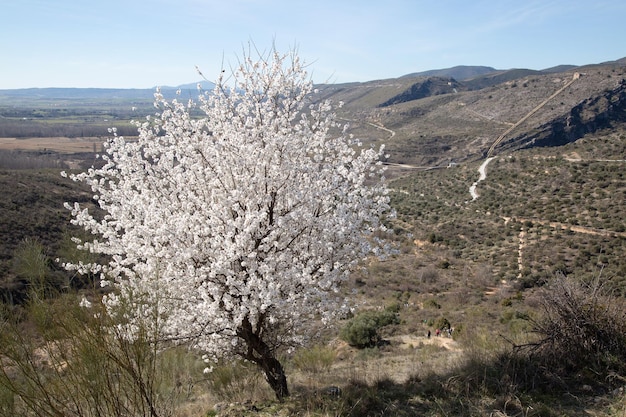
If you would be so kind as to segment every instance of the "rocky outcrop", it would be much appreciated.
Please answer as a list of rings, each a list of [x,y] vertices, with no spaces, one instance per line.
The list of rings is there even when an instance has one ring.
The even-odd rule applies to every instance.
[[[380,104],[378,107],[387,107],[396,104],[417,100],[431,96],[458,92],[466,89],[464,86],[453,78],[431,77],[419,81],[415,83],[409,88],[399,94]]]

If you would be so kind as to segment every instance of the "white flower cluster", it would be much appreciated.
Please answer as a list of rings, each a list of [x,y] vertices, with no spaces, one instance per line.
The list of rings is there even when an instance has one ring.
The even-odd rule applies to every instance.
[[[122,304],[130,333],[134,323],[151,323],[162,337],[190,341],[212,359],[240,352],[246,348],[238,333],[244,320],[272,346],[291,343],[303,336],[301,322],[314,318],[328,319],[344,305],[334,292],[354,265],[377,248],[371,233],[384,228],[378,219],[390,211],[380,158],[384,149],[360,149],[360,144],[345,136],[330,137],[329,130],[338,128],[330,102],[312,102],[312,84],[297,56],[275,54],[258,62],[246,57],[231,79],[220,78],[214,90],[201,96],[198,104],[164,100],[160,93],[155,94],[158,113],[143,123],[137,123],[140,139],[131,142],[115,135],[107,144],[103,168],[93,168],[71,178],[90,185],[105,216],[99,220],[79,204],[69,205],[75,223],[95,235],[94,241],[79,243],[83,249],[106,255],[107,265],[66,265],[80,271],[91,270],[100,273],[104,282],[116,288],[104,301],[110,309],[120,311]]]

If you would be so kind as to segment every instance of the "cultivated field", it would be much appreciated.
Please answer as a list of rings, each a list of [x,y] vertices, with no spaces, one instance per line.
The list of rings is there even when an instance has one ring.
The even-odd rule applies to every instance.
[[[106,139],[100,138],[79,138],[57,137],[35,137],[33,138],[0,138],[0,150],[16,150],[25,151],[48,152],[56,152],[65,154],[91,152],[100,152],[102,144]]]

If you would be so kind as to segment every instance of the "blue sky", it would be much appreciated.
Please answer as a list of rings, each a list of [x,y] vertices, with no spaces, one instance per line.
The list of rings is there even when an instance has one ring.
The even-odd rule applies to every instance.
[[[214,79],[222,67],[234,63],[244,47],[252,40],[261,51],[270,48],[273,42],[281,52],[296,46],[301,57],[308,63],[314,81],[335,83],[397,77],[409,73],[462,65],[485,65],[500,69],[517,68],[543,69],[561,64],[580,65],[618,59],[626,56],[626,2],[619,0],[484,0],[305,0],[99,0],[0,0],[0,89],[41,87],[151,88],[158,85],[177,85],[199,81],[194,66],[199,66],[207,79]]]

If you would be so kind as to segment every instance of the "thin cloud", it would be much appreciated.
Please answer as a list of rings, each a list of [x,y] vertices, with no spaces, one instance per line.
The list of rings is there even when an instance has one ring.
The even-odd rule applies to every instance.
[[[498,32],[514,26],[529,25],[537,25],[552,17],[562,14],[565,11],[555,2],[531,2],[515,8],[501,7],[497,8],[494,13],[485,14],[489,16],[487,20],[481,22],[477,25],[472,27],[472,32],[484,34]]]

